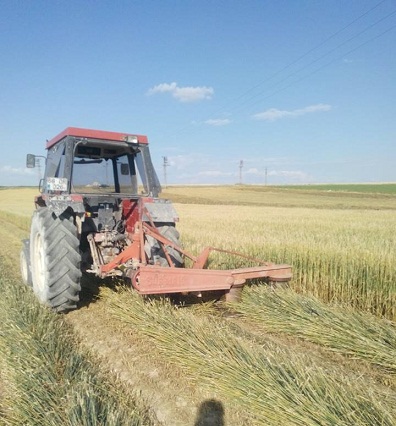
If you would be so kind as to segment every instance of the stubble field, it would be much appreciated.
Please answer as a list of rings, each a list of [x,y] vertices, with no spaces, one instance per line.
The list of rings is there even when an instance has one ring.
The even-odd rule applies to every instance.
[[[180,307],[161,299],[145,300],[113,281],[99,287],[91,280],[85,280],[81,309],[62,316],[56,315],[39,305],[29,290],[20,284],[19,259],[20,240],[28,236],[35,189],[0,189],[0,287],[3,295],[0,310],[0,421],[11,425],[133,425],[392,425],[396,423],[396,307],[396,207],[395,184],[359,187],[331,187],[287,188],[239,186],[231,187],[169,187],[162,195],[173,199],[180,218],[178,227],[185,248],[196,253],[206,245],[244,252],[250,256],[293,266],[294,277],[288,290],[271,291],[262,285],[246,286],[241,304],[227,306],[208,304]],[[225,268],[242,266],[233,258],[220,254],[212,259],[210,268]]]

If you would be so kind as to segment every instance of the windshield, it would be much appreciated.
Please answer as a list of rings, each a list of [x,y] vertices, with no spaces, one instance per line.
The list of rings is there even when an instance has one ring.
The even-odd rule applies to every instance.
[[[75,157],[73,166],[72,181],[72,192],[81,193],[123,193],[136,195],[143,190],[142,185],[145,179],[141,180],[136,172],[135,161],[135,156],[131,154],[125,154],[115,157],[109,158],[95,159],[83,157]],[[138,172],[145,174],[145,169]]]

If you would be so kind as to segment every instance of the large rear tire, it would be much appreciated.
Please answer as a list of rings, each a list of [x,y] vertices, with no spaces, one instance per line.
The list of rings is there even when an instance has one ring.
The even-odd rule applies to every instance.
[[[154,238],[150,236],[146,236],[145,251],[149,259],[155,264],[165,267],[169,266],[167,259],[163,250],[160,243]],[[158,226],[157,229],[163,236],[178,246],[181,246],[180,239],[180,235],[174,226],[170,225],[166,225],[162,226]],[[182,256],[180,252],[171,247],[167,247],[167,250],[173,263],[174,263],[175,267],[184,267],[184,261]]]
[[[73,215],[67,211],[57,217],[54,213],[47,208],[40,208],[33,213],[30,238],[30,254],[32,281],[33,290],[40,301],[58,312],[64,312],[76,308],[79,300],[81,269],[80,271],[81,256],[79,250],[79,240],[77,236],[77,230],[73,220]]]

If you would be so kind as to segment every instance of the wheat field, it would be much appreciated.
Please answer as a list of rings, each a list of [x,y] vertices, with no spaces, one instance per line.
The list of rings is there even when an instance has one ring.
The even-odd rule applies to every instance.
[[[395,288],[396,199],[392,193],[356,193],[316,190],[229,187],[203,188],[167,188],[162,196],[173,198],[181,220],[177,225],[185,249],[197,253],[206,245],[236,251],[268,261],[292,264],[293,276],[289,289],[274,291],[259,282],[244,288],[242,303],[225,305],[211,303],[188,306],[173,305],[170,300],[142,298],[119,284],[101,285],[93,297],[77,311],[65,316],[56,315],[39,305],[29,290],[20,284],[18,260],[21,239],[27,236],[36,190],[30,188],[0,189],[0,227],[1,288],[4,296],[1,303],[2,331],[0,335],[0,421],[5,424],[86,425],[160,424],[179,425],[199,424],[200,406],[212,407],[208,414],[219,413],[216,421],[229,425],[394,425],[396,421],[396,365]],[[209,268],[230,268],[245,266],[245,261],[223,254],[211,257]],[[134,348],[131,362],[130,345]]]

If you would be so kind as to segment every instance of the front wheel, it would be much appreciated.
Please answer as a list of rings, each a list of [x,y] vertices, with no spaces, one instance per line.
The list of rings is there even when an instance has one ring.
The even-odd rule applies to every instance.
[[[77,230],[73,220],[73,215],[67,211],[57,216],[46,207],[37,209],[33,214],[30,238],[30,254],[33,291],[41,302],[49,306],[57,312],[64,312],[76,308],[79,300],[81,269],[80,271],[81,256],[79,250],[79,240],[77,236]]]

